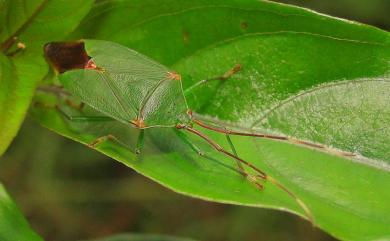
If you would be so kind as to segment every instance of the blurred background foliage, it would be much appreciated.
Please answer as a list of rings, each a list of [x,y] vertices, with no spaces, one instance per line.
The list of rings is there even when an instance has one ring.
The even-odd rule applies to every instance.
[[[121,232],[167,234],[194,238],[200,240],[220,241],[299,240],[335,240],[294,215],[277,211],[212,203],[179,195],[139,175],[123,165],[79,144],[59,136],[41,127],[27,118],[26,122],[6,154],[0,159],[0,179],[5,185],[35,230],[47,240],[58,241],[98,238],[103,236]],[[279,0],[283,2],[309,8],[324,13],[377,26],[390,31],[390,20],[388,16],[390,1],[386,0]]]

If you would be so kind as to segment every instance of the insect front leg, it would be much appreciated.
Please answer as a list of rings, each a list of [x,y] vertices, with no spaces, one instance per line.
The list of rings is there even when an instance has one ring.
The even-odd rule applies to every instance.
[[[225,134],[227,141],[228,142],[231,149],[234,155],[238,156],[237,153],[237,152],[231,139],[229,135],[230,134]],[[245,172],[244,168],[241,162],[237,161],[236,162],[237,166],[240,171]]]
[[[175,132],[178,137],[185,143],[195,152],[199,155],[201,156],[205,156],[204,152],[197,146],[195,144],[188,140],[187,136],[179,130],[175,129]]]
[[[257,175],[253,175],[247,172],[244,168],[241,162],[240,162],[236,160],[236,163],[240,173],[247,179],[251,182],[255,184],[258,188],[263,189],[263,185],[259,183],[259,179],[264,179],[264,177],[262,176]],[[233,154],[238,157],[239,157],[237,153],[236,149],[231,139],[229,134],[225,134],[226,137]]]
[[[191,141],[188,138],[183,132],[177,129],[175,129],[175,133],[179,138],[181,140],[187,145],[189,146],[191,150],[192,150],[199,155],[199,156],[208,160],[213,161],[227,168],[244,176],[246,176],[247,175],[243,172],[222,162],[221,162],[215,158],[209,156],[196,145]]]
[[[262,171],[252,164],[242,159],[233,153],[227,151],[223,148],[217,143],[212,140],[207,136],[201,132],[188,126],[184,125],[178,125],[177,128],[180,129],[184,129],[200,137],[204,140],[212,147],[219,152],[240,162],[250,168],[258,174],[255,176],[248,173],[244,170],[235,170],[238,172],[248,179],[247,180],[254,184],[257,188],[261,190],[263,189],[263,185],[258,182],[258,178],[261,178],[265,180],[267,179],[267,174]]]
[[[141,154],[144,144],[144,134],[145,130],[143,129],[139,129],[139,133],[136,146],[135,151],[135,152],[137,155]]]
[[[49,85],[45,86],[40,86],[36,89],[39,91],[54,94],[59,100],[63,98],[64,98],[64,103],[70,107],[76,110],[80,111],[84,108],[85,104],[83,102],[79,103],[74,102],[74,101],[69,98],[70,95],[71,94],[64,90],[62,86],[54,85]]]
[[[256,185],[257,188],[261,190],[263,189],[263,185],[258,182],[258,178],[261,178],[265,180],[268,180],[295,200],[297,204],[301,207],[310,221],[313,222],[313,218],[312,214],[310,210],[304,202],[297,196],[282,184],[278,181],[261,170],[249,162],[242,159],[233,153],[229,152],[222,148],[219,144],[215,142],[202,132],[195,129],[189,126],[185,125],[177,125],[177,129],[184,129],[196,135],[204,140],[211,146],[216,150],[240,162],[247,167],[258,173],[256,176],[250,175],[246,173],[240,173],[247,177],[247,180]]]
[[[55,109],[62,117],[68,121],[76,122],[95,123],[113,121],[113,119],[109,117],[105,116],[73,116],[68,114],[64,111],[57,105],[51,106],[44,104],[45,103],[36,102],[35,105],[37,107]],[[110,134],[107,135],[99,137],[92,142],[88,144],[89,147],[94,148],[101,144],[102,143],[108,140],[114,140],[120,144],[127,147],[127,146],[117,139],[114,135]]]
[[[186,96],[195,89],[203,85],[208,83],[208,82],[217,80],[219,81],[223,81],[230,78],[230,77],[242,69],[240,64],[236,64],[235,66],[223,74],[223,75],[211,78],[201,80],[197,82],[188,88],[184,90],[184,95]]]
[[[115,121],[111,118],[106,116],[73,116],[69,115],[59,107],[56,104],[55,108],[63,117],[69,121],[77,122],[96,123],[100,123],[104,122]],[[127,148],[128,146],[122,142],[112,134],[108,134],[97,138],[95,140],[88,144],[88,147],[95,148],[104,142],[108,141],[108,140],[117,142],[118,143],[122,146]]]
[[[110,134],[109,134],[105,136],[102,136],[96,139],[92,142],[88,144],[88,147],[95,148],[99,145],[109,140],[114,141],[116,141],[120,143],[120,141],[114,136]]]

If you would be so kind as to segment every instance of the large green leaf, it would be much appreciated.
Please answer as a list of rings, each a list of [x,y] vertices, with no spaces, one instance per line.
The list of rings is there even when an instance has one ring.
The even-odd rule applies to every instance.
[[[4,152],[15,135],[24,117],[34,92],[37,82],[41,80],[47,72],[48,68],[42,55],[42,51],[43,45],[47,42],[55,40],[60,40],[76,27],[79,22],[89,11],[93,0],[73,0],[69,1],[55,0],[8,0],[0,2],[0,47],[1,45],[0,88],[0,155]],[[26,49],[15,54],[17,41],[23,43],[26,47]],[[15,43],[11,44],[14,37],[18,38]],[[5,53],[9,54],[8,58],[3,55]]]
[[[183,84],[186,89],[199,80],[220,75],[239,63],[243,69],[225,82],[213,82],[196,90],[187,97],[190,107],[204,118],[236,129],[277,133],[327,145],[327,150],[277,141],[240,137],[232,137],[239,156],[257,165],[286,186],[306,203],[314,215],[314,224],[339,238],[347,240],[390,240],[390,193],[386,191],[390,186],[389,125],[390,116],[389,91],[390,34],[379,29],[322,15],[302,9],[267,2],[251,1],[141,1],[106,1],[97,5],[74,34],[74,38],[95,38],[115,41],[137,50],[169,66],[183,75]],[[190,140],[201,148],[209,158],[201,158],[169,129],[152,129],[146,131],[146,148],[139,159],[133,152],[138,131],[116,123],[78,123],[66,121],[55,109],[35,108],[33,114],[46,127],[82,143],[89,143],[99,136],[111,133],[130,144],[130,149],[112,142],[101,144],[99,150],[158,182],[178,192],[213,201],[286,210],[302,215],[302,210],[288,195],[268,182],[262,193],[228,167],[234,167],[234,161],[218,153],[197,137],[189,135]],[[212,138],[228,149],[225,136],[206,131]],[[37,100],[48,105],[57,102],[54,96],[39,95]],[[357,154],[354,158],[345,158],[336,149]],[[62,105],[66,113],[80,115],[77,111]]]
[[[29,225],[13,201],[6,192],[4,186],[0,183],[0,240],[5,241],[27,240],[30,241],[43,241],[29,226]]]

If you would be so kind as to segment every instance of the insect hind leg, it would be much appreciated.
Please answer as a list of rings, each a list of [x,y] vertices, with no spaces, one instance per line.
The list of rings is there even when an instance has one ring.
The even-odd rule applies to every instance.
[[[237,153],[236,149],[231,139],[229,134],[225,134],[227,141],[228,142],[232,152],[234,155],[238,156]],[[236,162],[238,169],[244,172],[244,168],[241,162],[237,161]]]
[[[109,117],[105,116],[73,116],[68,114],[60,108],[57,104],[53,106],[47,105],[43,103],[39,102],[35,102],[35,106],[37,106],[43,108],[47,108],[54,109],[64,118],[68,121],[75,122],[93,123],[97,123],[113,121],[113,119]],[[119,140],[118,138],[111,134],[106,134],[108,135],[101,136],[95,139],[95,140],[88,144],[87,143],[88,147],[95,148],[104,142],[109,141],[114,141],[127,148],[128,146]]]
[[[263,185],[252,175],[251,175],[247,172],[245,170],[242,166],[237,168],[232,167],[225,164],[207,155],[198,147],[193,143],[189,141],[187,136],[179,130],[175,130],[176,135],[186,144],[195,152],[200,156],[207,159],[217,162],[225,167],[226,167],[238,173],[254,184],[258,189],[263,190]]]
[[[207,136],[201,132],[189,126],[185,125],[178,125],[177,128],[180,129],[184,129],[200,137],[204,140],[208,142],[213,148],[222,153],[240,162],[246,166],[246,167],[250,168],[259,174],[255,177],[253,175],[249,175],[247,179],[252,182],[260,185],[257,185],[260,190],[264,187],[256,181],[257,177],[261,178],[265,180],[269,180],[273,184],[286,193],[295,200],[295,201],[301,208],[304,212],[311,223],[313,223],[313,216],[311,211],[303,201],[291,191],[278,181],[264,172],[257,168],[257,167],[235,155],[225,150]],[[224,133],[226,132],[221,132]]]
[[[145,130],[144,129],[140,129],[139,132],[138,139],[137,137],[137,142],[135,150],[135,153],[138,155],[140,155],[142,151],[144,144],[144,134]]]
[[[255,166],[250,163],[227,151],[220,146],[215,142],[202,133],[188,126],[182,125],[184,126],[178,125],[177,128],[186,130],[200,137],[205,140],[216,150],[220,152],[225,155],[230,157],[250,168],[256,172],[258,174],[255,176],[250,174],[244,169],[239,169],[241,168],[235,169],[235,170],[245,177],[251,182],[255,184],[259,189],[263,189],[263,185],[258,182],[258,178],[260,178],[266,180],[267,178],[267,174],[262,171]],[[197,149],[193,147],[192,149]],[[187,143],[189,142],[188,140]]]
[[[64,99],[64,103],[70,107],[74,109],[79,111],[83,110],[83,109],[85,105],[83,102],[77,103],[72,100],[69,98],[70,94],[65,90],[64,90],[62,86],[55,85],[53,84],[54,85],[40,86],[37,89],[37,90],[43,92],[49,93],[54,95],[56,96],[58,100]]]
[[[205,157],[205,153],[197,146],[190,141],[188,139],[186,135],[185,135],[180,131],[176,129],[175,130],[175,134],[186,144],[195,152],[199,155],[203,157],[204,155]]]
[[[263,189],[263,185],[259,183],[259,178],[265,180],[264,177],[265,176],[253,175],[251,174],[246,171],[242,163],[236,160],[237,167],[244,177],[251,182],[255,184],[258,188]],[[227,141],[228,142],[232,152],[235,156],[239,157],[235,147],[231,139],[229,134],[225,134]]]

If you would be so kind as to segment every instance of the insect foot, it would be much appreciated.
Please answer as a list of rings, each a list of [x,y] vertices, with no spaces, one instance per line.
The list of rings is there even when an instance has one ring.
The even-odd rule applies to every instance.
[[[38,101],[34,101],[33,106],[34,104],[34,107],[42,108],[51,109],[55,109],[56,107],[56,105],[51,105]]]
[[[260,183],[258,178],[257,177],[259,176],[254,176],[250,174],[246,174],[246,178],[247,180],[255,185],[256,185],[257,188],[261,190],[264,190],[264,186]]]
[[[110,135],[103,136],[98,138],[92,142],[88,144],[88,147],[92,148],[96,148],[99,145],[108,140],[116,140],[116,139],[113,135],[109,134]]]
[[[83,102],[79,103],[76,103],[70,99],[65,99],[65,101],[66,105],[67,105],[72,108],[76,110],[80,111],[84,108],[85,104]]]
[[[187,126],[188,125],[182,124],[177,124],[176,127],[178,129],[185,129]]]
[[[234,67],[225,73],[224,74],[221,78],[223,80],[230,78],[232,76],[236,73],[240,71],[242,67],[240,64],[236,64]]]

